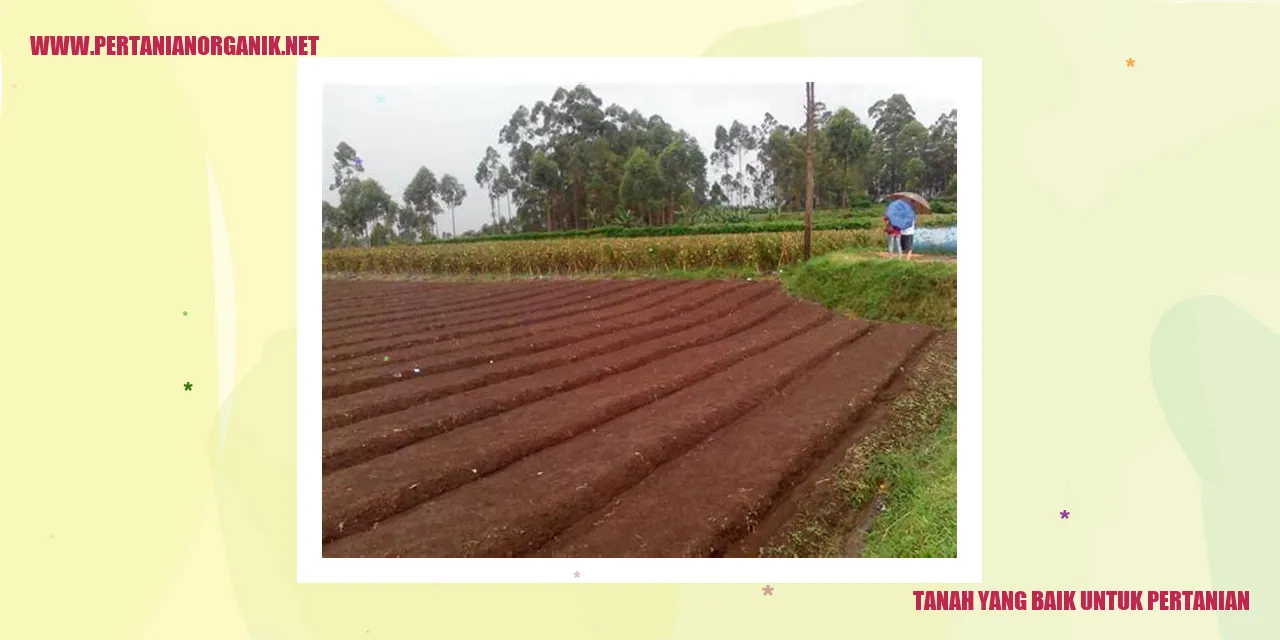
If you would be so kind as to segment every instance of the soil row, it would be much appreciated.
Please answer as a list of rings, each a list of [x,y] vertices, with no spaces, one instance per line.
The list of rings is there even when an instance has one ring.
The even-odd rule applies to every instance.
[[[469,309],[456,313],[434,314],[415,314],[408,318],[345,329],[334,328],[325,331],[325,350],[381,339],[396,338],[422,332],[438,332],[460,326],[473,326],[478,322],[489,323],[534,311],[565,308],[595,300],[623,298],[630,290],[654,290],[654,283],[631,282],[619,285],[608,282],[594,282],[573,286],[566,286],[544,292],[540,295],[508,306],[489,308]]]
[[[341,539],[326,548],[325,555],[447,557],[465,556],[508,557],[535,551],[562,530],[606,504],[613,497],[641,480],[657,468],[767,401],[776,391],[867,331],[869,324],[835,317],[820,326],[639,409],[610,420],[577,437],[524,458],[503,469],[379,523],[378,528]]]
[[[644,282],[620,284],[614,290],[594,297],[588,301],[579,300],[549,307],[535,313],[500,320],[474,323],[442,331],[434,331],[430,322],[417,326],[414,331],[387,338],[367,338],[357,343],[349,343],[350,337],[339,335],[324,339],[336,342],[349,342],[338,347],[326,342],[324,349],[324,361],[329,362],[382,353],[394,349],[434,343],[515,327],[525,323],[566,317],[640,297],[660,287],[662,283]]]
[[[934,333],[930,328],[888,324],[831,357],[801,384],[791,385],[764,410],[722,431],[651,475],[594,514],[586,517],[533,555],[584,557],[704,557],[722,554],[731,542],[742,536],[770,509],[774,497],[788,482],[804,472],[830,449],[900,370],[901,364]]]
[[[323,321],[325,331],[344,329],[413,317],[427,317],[483,308],[497,309],[505,305],[537,297],[556,288],[550,282],[522,287],[497,287],[495,291],[484,290],[451,301],[431,292],[418,292],[372,303],[367,303],[358,308],[341,312],[325,313]]]
[[[327,318],[329,313],[345,311],[352,312],[366,311],[372,306],[406,297],[428,299],[444,304],[478,295],[491,295],[507,290],[524,288],[521,283],[510,283],[488,287],[477,284],[454,284],[411,282],[359,282],[325,281],[322,288],[323,317]]]
[[[504,370],[506,359],[564,346],[568,348],[599,335],[618,332],[667,319],[679,314],[694,317],[691,313],[745,283],[721,283],[692,282],[678,284],[649,296],[613,307],[540,324],[523,325],[526,333],[509,339],[493,341],[493,335],[477,336],[461,348],[454,342],[448,352],[440,352],[440,344],[389,352],[389,362],[378,358],[358,359],[327,367],[322,394],[326,400],[376,387],[410,381],[416,378],[482,364],[496,371]],[[574,360],[594,352],[568,350]],[[763,288],[755,288],[760,295],[766,292]],[[365,404],[354,399],[353,404]]]
[[[721,339],[696,343],[696,336],[687,331],[686,344],[672,343],[674,353],[623,372],[609,375],[608,369],[594,368],[597,381],[526,404],[436,436],[410,443],[356,465],[334,471],[324,477],[324,538],[329,540],[368,528],[379,521],[498,470],[523,457],[569,439],[589,429],[658,400],[811,329],[834,316],[827,310],[813,305],[784,301],[785,308],[771,317]],[[404,421],[383,424],[378,439],[366,438],[362,449],[394,441],[405,428]],[[326,455],[339,437],[352,435],[374,420],[325,433]],[[419,426],[441,417],[436,409],[421,416],[428,419],[414,424]],[[540,380],[553,377],[545,373],[534,376]],[[621,361],[622,353],[607,356]]]
[[[611,372],[620,372],[681,349],[717,340],[762,322],[795,302],[775,289],[767,289],[762,296],[758,290],[743,288],[707,303],[708,315],[699,315],[703,323],[652,337],[647,331],[634,329],[620,334],[623,339],[614,351],[573,360],[566,366],[553,366],[447,398],[428,407],[421,406],[441,394],[438,388],[441,379],[430,376],[414,378],[393,386],[335,398],[325,402],[322,411],[322,428],[326,431],[350,425],[369,431],[373,425],[358,422],[379,418],[388,424],[404,425],[424,410],[437,415],[452,408],[462,408],[459,415],[475,416],[483,405],[483,412],[503,410],[599,379]],[[584,347],[592,350],[594,343]]]

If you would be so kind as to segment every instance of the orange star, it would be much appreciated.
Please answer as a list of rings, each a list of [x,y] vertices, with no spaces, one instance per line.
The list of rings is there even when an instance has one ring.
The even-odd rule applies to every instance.
[[[1135,60],[1131,58],[1130,58],[1126,60],[1126,63],[1128,67],[1133,67],[1135,62]]]

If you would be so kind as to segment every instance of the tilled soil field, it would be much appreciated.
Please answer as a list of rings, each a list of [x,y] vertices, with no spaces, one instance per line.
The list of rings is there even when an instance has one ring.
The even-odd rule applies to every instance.
[[[325,281],[323,311],[323,546],[325,557],[506,557],[517,556],[680,557],[719,556],[762,522],[788,490],[802,482],[827,454],[861,429],[860,420],[935,333],[926,327],[877,324],[840,317],[819,306],[793,299],[772,282],[710,281],[544,281],[487,284]]]

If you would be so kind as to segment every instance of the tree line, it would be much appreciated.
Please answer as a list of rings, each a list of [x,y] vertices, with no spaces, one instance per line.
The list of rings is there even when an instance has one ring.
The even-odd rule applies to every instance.
[[[845,106],[831,110],[819,101],[796,111],[804,117],[799,127],[788,125],[766,112],[757,125],[736,121],[717,127],[708,157],[695,137],[656,116],[604,102],[590,88],[579,84],[572,89],[558,88],[548,101],[517,107],[497,133],[497,145],[486,148],[472,176],[490,203],[491,219],[479,233],[505,233],[585,229],[607,224],[666,225],[709,207],[782,211],[805,210],[811,173],[813,207],[842,209],[895,191],[912,190],[931,198],[955,194],[957,111],[942,114],[930,127],[920,122],[906,96],[896,93],[871,105],[865,121]],[[333,167],[339,204],[324,203],[325,245],[416,241],[455,235],[438,233],[439,216],[456,210],[468,193],[457,177],[420,167],[398,202],[375,180],[363,177],[364,167],[355,150],[344,142],[335,150]]]

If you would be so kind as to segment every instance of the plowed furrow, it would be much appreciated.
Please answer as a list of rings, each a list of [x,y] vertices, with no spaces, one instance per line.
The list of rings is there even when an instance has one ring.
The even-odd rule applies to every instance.
[[[402,298],[427,297],[446,303],[458,299],[462,299],[484,290],[481,285],[471,284],[409,283],[386,283],[372,282],[350,283],[350,288],[343,288],[331,282],[326,282],[323,287],[323,309],[326,313],[345,310],[358,310]]]
[[[436,380],[456,378],[462,373],[467,380],[483,380],[460,387],[450,385],[451,393],[573,361],[690,326],[709,317],[706,306],[743,285],[736,283],[691,282],[674,285],[662,293],[604,312],[583,317],[583,321],[563,329],[442,354],[425,354],[412,350],[391,353],[393,361],[383,362],[376,358],[356,361],[343,372],[332,366],[327,369],[322,393],[326,414],[351,413],[353,408],[366,404],[376,404],[381,393],[397,393],[393,390],[379,390],[371,395],[357,393],[391,385],[411,385],[433,391],[422,400],[443,395]],[[756,297],[766,294],[769,289],[761,286],[750,291]],[[625,332],[634,327],[639,332]],[[443,379],[435,374],[448,374]],[[349,399],[336,399],[357,394]]]
[[[747,413],[773,395],[775,391],[869,329],[869,324],[835,317],[819,328],[794,338],[664,398],[612,420],[584,434],[524,458],[503,469],[379,523],[379,527],[337,540],[325,549],[326,556],[371,557],[509,557],[536,550],[564,528],[606,504],[609,499],[641,480],[659,465],[691,448],[710,434]]]
[[[415,396],[387,398],[370,408],[366,405],[353,410],[361,416],[377,413],[357,423],[349,414],[328,415],[323,443],[325,473],[368,460],[472,421],[483,419],[537,400],[602,379],[609,375],[624,372],[680,350],[715,342],[764,322],[795,303],[781,294],[776,294],[697,327],[639,343],[612,353],[599,355],[576,363],[520,377],[424,403]]]
[[[554,336],[581,326],[636,313],[636,308],[643,308],[652,301],[661,299],[665,294],[665,289],[658,289],[651,298],[639,296],[623,303],[604,307],[585,313],[529,323],[483,333],[451,338],[413,346],[388,350],[385,355],[395,354],[395,359],[387,362],[389,366],[400,367],[408,363],[410,372],[414,365],[432,361],[462,352],[470,352],[502,344],[535,344],[547,336]],[[385,362],[379,357],[368,356],[325,363],[325,376],[333,376],[377,366]]]
[[[552,286],[531,284],[517,288],[498,288],[494,291],[483,290],[452,301],[445,301],[438,295],[421,295],[405,296],[370,305],[362,305],[359,309],[331,314],[326,313],[324,317],[324,330],[338,330],[384,322],[390,322],[415,317],[435,317],[458,312],[480,309],[501,309],[503,305],[512,304],[540,296],[552,290]]]
[[[657,288],[653,283],[645,283],[638,286],[628,286],[622,290],[597,296],[590,302],[572,302],[537,312],[491,322],[479,322],[445,331],[433,332],[428,329],[424,332],[412,333],[381,340],[370,340],[325,350],[324,361],[331,362],[380,353],[395,349],[441,342],[515,327],[529,323],[573,316],[611,305],[619,304],[648,294]]]
[[[807,304],[792,304],[786,311],[752,328],[711,344],[688,349],[621,374],[495,416],[328,475],[324,478],[324,538],[328,540],[356,531],[501,468],[541,449],[562,442],[596,425],[642,407],[810,329],[832,316],[827,310]]]
[[[518,304],[492,309],[488,308],[472,309],[456,313],[434,314],[346,329],[335,329],[325,333],[325,350],[360,344],[375,340],[400,337],[419,332],[437,332],[463,326],[472,326],[479,322],[494,323],[532,312],[571,308],[594,300],[621,299],[631,290],[646,287],[645,283],[637,282],[618,285],[611,282],[580,283],[549,292]]]
[[[783,391],[767,408],[722,430],[683,456],[663,467],[536,554],[581,557],[692,557],[717,555],[765,514],[787,481],[802,473],[854,423],[859,412],[873,401],[880,390],[892,379],[911,352],[932,334],[930,329],[908,326],[883,326],[827,360],[811,376]],[[661,511],[662,519],[652,517]]]

